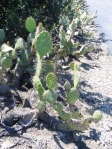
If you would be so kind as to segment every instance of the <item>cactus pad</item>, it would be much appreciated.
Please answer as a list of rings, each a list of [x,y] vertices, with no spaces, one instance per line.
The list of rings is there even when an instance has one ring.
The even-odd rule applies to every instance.
[[[16,50],[13,50],[10,54],[10,58],[13,60],[17,58],[17,55]]]
[[[27,38],[27,42],[28,44],[32,44],[33,41],[35,37],[34,33],[30,33]]]
[[[68,112],[63,111],[59,113],[59,115],[62,119],[62,120],[66,121],[70,121],[71,119],[71,114]]]
[[[15,44],[15,50],[23,50],[24,48],[24,40],[22,38],[18,38]]]
[[[58,112],[62,112],[63,110],[63,105],[60,103],[58,102],[53,104],[53,109]]]
[[[54,90],[48,90],[44,92],[43,99],[44,100],[51,104],[54,104],[57,100],[58,95],[57,94]]]
[[[46,76],[46,81],[47,85],[50,90],[53,89],[57,88],[56,87],[57,82],[57,78],[55,74],[51,73],[48,73],[47,78]]]
[[[45,106],[46,108],[45,102],[41,101],[39,101],[37,107],[40,113],[44,112],[45,110]]]
[[[12,65],[12,60],[11,59],[7,57],[3,57],[1,61],[1,65],[3,69],[4,67],[6,69],[11,67]]]
[[[80,79],[80,72],[77,70],[78,71],[74,71],[74,88],[76,89],[78,86]]]
[[[0,42],[3,42],[5,38],[5,33],[3,29],[0,29]]]
[[[93,114],[93,119],[97,122],[102,119],[102,113],[98,110],[96,110]]]
[[[66,81],[64,85],[64,87],[66,91],[70,91],[71,90],[71,86],[70,82]]]
[[[45,56],[49,53],[51,49],[52,43],[50,35],[47,31],[42,31],[38,36],[36,40],[35,45],[36,49],[40,56],[41,57]]]
[[[27,66],[29,64],[30,60],[29,53],[27,49],[26,49],[22,51],[20,56],[21,60],[23,66]]]
[[[77,100],[79,97],[79,91],[74,89],[73,87],[68,93],[67,91],[67,100],[70,105],[74,105]]]
[[[40,97],[42,96],[45,90],[39,78],[35,76],[34,75],[33,82],[34,88],[37,90]]]
[[[29,17],[26,19],[25,25],[26,29],[31,33],[34,32],[34,31],[36,27],[36,23],[34,19],[35,18]]]
[[[78,111],[74,112],[71,112],[73,120],[74,119],[82,118],[83,117],[81,113]]]

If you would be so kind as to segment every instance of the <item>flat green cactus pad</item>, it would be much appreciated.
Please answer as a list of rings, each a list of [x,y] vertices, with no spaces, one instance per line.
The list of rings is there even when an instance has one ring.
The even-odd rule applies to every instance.
[[[98,110],[96,110],[93,114],[93,118],[96,122],[102,119],[102,113]]]
[[[51,37],[50,36],[49,32],[45,31],[41,32],[38,36],[35,45],[36,43],[35,47],[36,45],[36,49],[42,59],[43,56],[45,56],[50,52],[52,45]]]
[[[46,105],[45,102],[41,101],[39,101],[37,107],[40,113],[44,112],[45,110]]]
[[[70,105],[74,105],[77,100],[79,97],[79,91],[78,91],[73,88],[68,92],[67,93],[67,100]]]
[[[48,73],[47,77],[46,78],[46,82],[49,89],[55,89],[57,84],[57,79],[56,75],[52,73]]]
[[[34,19],[35,18],[29,17],[26,19],[25,25],[26,29],[31,33],[34,32],[34,31],[36,27],[36,23]]]
[[[11,67],[12,65],[12,60],[10,58],[6,57],[4,57],[3,59],[2,57],[1,64],[2,68],[5,68],[6,69]]]
[[[51,104],[54,104],[57,100],[58,95],[57,94],[54,90],[46,90],[48,91],[44,92],[43,99],[44,100]]]
[[[71,89],[71,85],[69,81],[66,81],[64,85],[65,90],[68,91]]]
[[[53,104],[53,109],[58,112],[64,111],[63,110],[63,105],[60,103],[58,102]]]
[[[15,44],[15,49],[18,50],[23,50],[25,45],[24,46],[24,42],[23,38],[18,38]]]
[[[70,121],[71,119],[71,113],[63,111],[59,113],[59,116],[65,121]]]
[[[42,96],[45,90],[39,78],[35,76],[34,75],[33,82],[34,87],[38,92],[39,96]]]

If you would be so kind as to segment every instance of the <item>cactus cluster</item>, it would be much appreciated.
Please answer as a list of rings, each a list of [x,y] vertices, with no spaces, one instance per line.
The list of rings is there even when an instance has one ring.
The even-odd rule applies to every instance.
[[[92,52],[94,48],[92,45],[88,45],[84,46],[77,41],[77,37],[81,34],[82,29],[84,30],[85,25],[92,19],[88,16],[86,21],[85,18],[88,14],[83,16],[81,12],[75,14],[71,20],[67,16],[61,17],[60,21],[61,27],[60,25],[59,36],[60,42],[54,46],[50,33],[43,27],[42,23],[39,23],[36,28],[36,21],[31,17],[27,18],[25,24],[26,29],[29,33],[26,42],[23,38],[19,38],[16,40],[14,48],[13,48],[6,44],[1,45],[0,50],[0,66],[6,73],[9,69],[12,75],[18,77],[18,73],[16,74],[18,68],[22,68],[24,73],[32,68],[34,72],[29,74],[34,75],[32,81],[34,89],[35,89],[39,99],[37,107],[40,113],[46,112],[47,105],[50,105],[57,113],[60,119],[66,123],[69,129],[74,130],[83,130],[90,124],[90,120],[97,121],[101,120],[101,113],[97,111],[92,115],[94,116],[84,119],[83,114],[80,113],[80,111],[73,108],[80,96],[78,89],[80,78],[80,74],[78,66],[73,62],[71,63],[69,69],[73,70],[74,76],[71,84],[68,79],[63,82],[64,99],[60,100],[60,96],[58,93],[59,78],[58,74],[58,70],[63,71],[62,67],[59,67],[59,62],[63,57],[72,55],[73,56],[79,56],[88,52]],[[2,43],[5,37],[4,31],[1,28],[0,33],[0,44]],[[78,10],[79,5],[77,0],[76,6]],[[86,22],[81,24],[81,20],[83,20]],[[81,123],[78,122],[81,120]],[[12,83],[13,85],[13,80]]]

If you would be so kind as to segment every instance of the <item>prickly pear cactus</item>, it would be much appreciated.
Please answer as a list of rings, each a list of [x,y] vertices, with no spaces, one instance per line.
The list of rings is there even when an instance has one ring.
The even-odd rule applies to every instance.
[[[47,78],[46,76],[46,81],[47,85],[50,90],[55,89],[57,84],[57,79],[56,75],[52,73],[48,73]]]
[[[23,52],[22,50],[20,55],[21,61],[23,66],[27,66],[30,62],[29,51],[26,49],[24,49]]]
[[[93,119],[97,122],[102,119],[102,113],[98,110],[96,110],[93,114]]]
[[[12,51],[11,52],[9,55],[9,57],[12,59],[10,60],[15,60],[17,57],[17,53],[15,49]]]
[[[37,107],[40,113],[44,112],[46,107],[46,106],[45,102],[40,100],[38,103],[38,106]]]
[[[35,88],[38,93],[41,98],[45,90],[40,80],[37,76],[34,76],[33,81],[34,88]]]
[[[74,89],[73,87],[68,93],[67,91],[67,100],[70,105],[74,105],[77,100],[78,100],[79,96],[79,91]]]
[[[23,38],[18,38],[16,41],[15,46],[15,50],[23,50],[25,45],[24,46],[24,42]]]
[[[53,109],[58,112],[62,112],[63,110],[63,105],[60,103],[58,102],[53,104]]]
[[[7,69],[11,67],[12,65],[12,60],[11,59],[7,57],[3,57],[1,61],[1,64],[2,68]]]
[[[77,23],[76,25],[75,20],[73,20],[71,24],[69,26],[70,30],[74,32],[75,32],[75,31],[77,28]]]
[[[4,41],[5,37],[5,33],[3,29],[0,29],[0,43],[2,43]]]
[[[50,53],[52,45],[52,43],[50,35],[47,31],[42,31],[38,36],[35,43],[36,50],[40,56],[42,59],[42,57],[48,55],[46,54]]]
[[[69,81],[66,81],[64,85],[65,91],[70,91],[71,89],[71,85]]]
[[[31,33],[34,32],[34,31],[36,27],[36,23],[34,19],[32,17],[28,17],[26,20],[25,25],[26,29]]]
[[[33,41],[35,37],[35,34],[34,33],[30,33],[27,38],[27,42],[28,44],[32,44]]]
[[[59,116],[65,121],[70,121],[72,117],[71,114],[71,113],[63,111],[59,113]]]
[[[48,90],[44,92],[43,96],[43,100],[49,102],[47,103],[54,104],[57,100],[57,96],[58,98],[57,92],[53,90]]]

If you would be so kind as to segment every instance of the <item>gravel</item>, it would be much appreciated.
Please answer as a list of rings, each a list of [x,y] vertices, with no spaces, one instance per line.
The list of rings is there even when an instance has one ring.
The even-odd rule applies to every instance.
[[[91,135],[90,136],[91,140],[91,144],[89,141],[86,141],[87,146],[92,149],[98,149],[96,148],[107,149],[111,149],[112,147],[112,55],[109,54],[104,44],[103,43],[101,47],[103,51],[95,54],[96,53],[90,53],[91,60],[88,58],[82,58],[81,63],[81,77],[82,75],[81,82],[82,82],[80,85],[81,96],[81,100],[84,100],[87,105],[89,105],[89,108],[92,108],[92,110],[90,110],[90,114],[91,113],[97,109],[101,111],[102,111],[103,117],[103,118],[99,123],[91,125],[92,130],[91,132],[91,129],[89,130]],[[95,140],[95,136],[97,137],[96,140],[96,141],[93,146],[93,140]],[[85,134],[86,136],[88,132],[86,130]],[[85,84],[83,83],[86,82]]]

